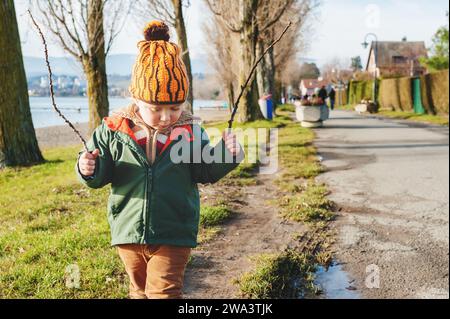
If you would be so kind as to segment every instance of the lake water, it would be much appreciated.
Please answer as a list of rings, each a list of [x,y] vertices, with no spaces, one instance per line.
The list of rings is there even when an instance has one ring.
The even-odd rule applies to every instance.
[[[50,97],[30,97],[30,105],[33,122],[35,128],[40,128],[65,124],[63,120],[59,117],[52,107],[52,105]],[[85,97],[56,97],[55,99],[58,107],[65,116],[73,123],[84,123],[88,122],[88,99]],[[194,110],[198,110],[204,107],[212,107],[221,106],[226,108],[226,103],[222,101],[202,100],[194,100]],[[110,112],[128,106],[130,102],[130,99],[111,97],[109,98]]]

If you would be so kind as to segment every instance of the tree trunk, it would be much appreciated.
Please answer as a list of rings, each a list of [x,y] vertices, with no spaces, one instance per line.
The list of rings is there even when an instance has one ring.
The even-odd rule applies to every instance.
[[[276,84],[276,69],[274,51],[274,47],[272,47],[269,51],[267,56],[266,57],[267,72],[267,81],[269,93],[272,94],[273,107],[273,111],[275,114],[276,107],[280,100],[280,97],[278,93],[277,95]]]
[[[102,62],[94,57],[85,59],[87,60],[83,64],[87,82],[87,89],[89,109],[89,135],[102,123],[103,118],[109,116],[109,105],[107,83],[107,78],[105,68],[105,61]]]
[[[274,51],[274,47],[272,47],[269,51],[267,56],[266,57],[267,60],[266,63],[268,71],[267,72],[267,79],[268,89],[271,94],[274,95],[276,91],[275,85],[276,77],[276,69]]]
[[[35,164],[43,162],[43,158],[38,146],[30,110],[27,84],[23,61],[20,39],[13,0],[2,0],[0,4],[0,105],[0,169],[9,166],[26,165]]]
[[[183,0],[172,0],[174,9],[175,9],[176,23],[175,28],[177,33],[178,41],[183,53],[182,59],[186,67],[187,74],[189,81],[190,85],[189,92],[187,100],[190,105],[190,111],[193,112],[193,105],[194,101],[193,92],[193,79],[191,63],[190,55],[187,36],[186,28],[184,20],[183,11]]]
[[[256,41],[258,34],[255,12],[257,11],[258,0],[240,0],[241,19],[243,26],[241,34],[241,59],[239,82],[239,87],[242,88],[245,84],[247,78],[255,61],[256,51]],[[254,75],[249,84],[245,89],[239,106],[239,122],[244,123],[264,118],[258,106],[258,95],[256,77]]]
[[[88,39],[89,51],[88,56],[83,57],[83,66],[86,77],[88,89],[87,90],[89,105],[89,135],[102,123],[102,118],[109,116],[108,83],[107,85],[106,63],[105,42],[103,24],[103,0],[89,0],[88,5],[89,10],[88,25]]]
[[[233,82],[231,81],[229,81],[226,88],[227,95],[228,101],[228,105],[230,112],[230,114],[233,110],[235,99],[235,95]]]
[[[282,98],[285,97],[284,93],[285,95],[283,84],[281,80],[280,81],[281,76],[278,71],[274,68],[274,84],[273,82],[274,88],[274,105],[278,104],[276,103],[281,103]]]
[[[257,76],[258,92],[259,98],[269,93],[269,88],[267,80],[268,76],[268,72],[267,68],[266,59],[263,59],[257,68]],[[265,48],[264,45],[264,41],[260,39],[257,43],[257,51],[258,56],[261,56],[264,52]]]

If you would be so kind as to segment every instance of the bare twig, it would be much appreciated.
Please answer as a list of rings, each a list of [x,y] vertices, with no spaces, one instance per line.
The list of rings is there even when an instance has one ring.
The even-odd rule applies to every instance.
[[[238,109],[240,100],[242,97],[246,88],[248,85],[258,65],[262,60],[264,57],[270,50],[273,47],[279,42],[280,42],[283,37],[291,26],[293,22],[290,22],[281,34],[278,39],[277,39],[268,47],[266,49],[261,56],[254,64],[246,81],[244,86],[241,87],[241,91],[235,103],[234,102],[233,111],[231,117],[228,123],[229,123],[229,128],[231,129]]]
[[[45,38],[41,30],[41,29],[35,20],[29,9],[28,12],[30,16],[33,23],[37,29],[42,40],[44,46],[46,63],[47,65],[49,77],[50,91],[52,103],[53,107],[58,114],[71,128],[77,135],[83,144],[85,151],[88,152],[87,145],[85,140],[80,133],[73,125],[61,112],[58,108],[56,104],[54,94],[54,90],[52,76],[53,76],[49,60],[47,43]]]

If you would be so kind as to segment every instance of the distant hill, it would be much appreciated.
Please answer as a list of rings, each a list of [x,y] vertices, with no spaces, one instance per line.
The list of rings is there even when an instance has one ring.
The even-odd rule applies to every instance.
[[[136,56],[128,54],[121,54],[117,55],[110,55],[107,59],[107,71],[108,75],[112,75],[127,76],[131,74],[132,67],[135,62]],[[51,57],[50,61],[53,73],[57,75],[78,76],[82,74],[82,70],[80,65],[74,58],[68,57]],[[45,61],[43,58],[31,57],[24,57],[24,62],[26,73],[28,78],[44,75],[47,75],[47,69]],[[205,60],[206,59],[193,59],[192,62],[193,73],[204,74],[212,73]]]
[[[78,63],[77,64],[73,58],[59,58],[51,57],[50,62],[54,75],[60,75],[75,76],[81,74],[81,68]],[[47,75],[47,69],[45,61],[43,58],[29,57],[24,57],[24,64],[26,73],[28,78],[44,75]]]

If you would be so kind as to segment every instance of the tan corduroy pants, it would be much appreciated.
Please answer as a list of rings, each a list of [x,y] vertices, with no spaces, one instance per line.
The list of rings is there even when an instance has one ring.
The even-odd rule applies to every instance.
[[[129,296],[133,299],[181,299],[185,270],[192,248],[160,245],[140,245],[130,244],[117,246],[118,253],[124,265],[130,280],[130,289]]]

